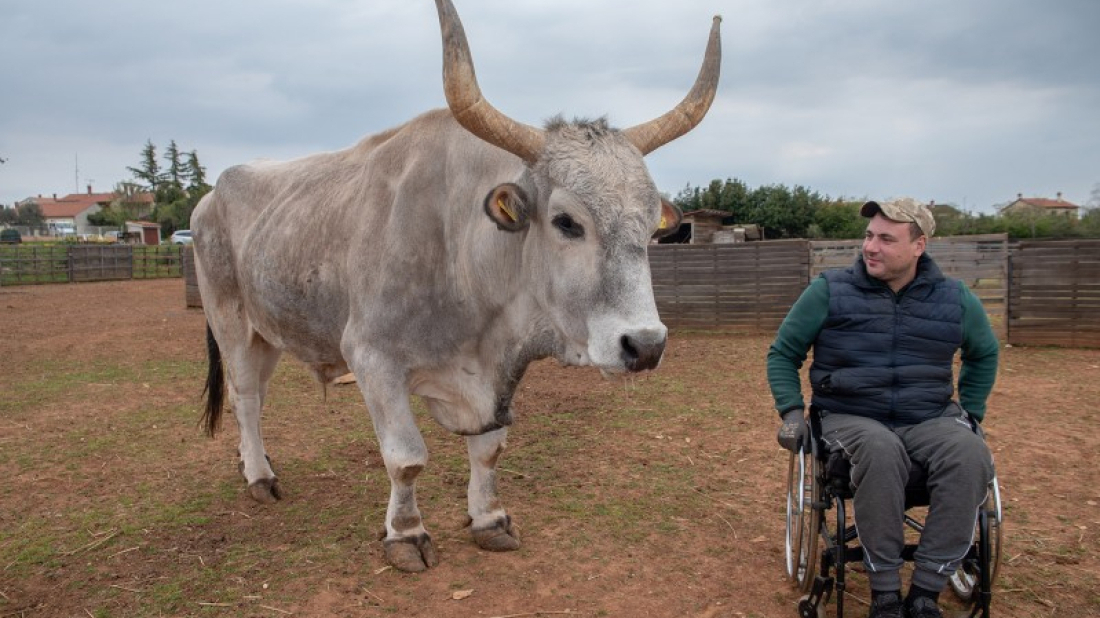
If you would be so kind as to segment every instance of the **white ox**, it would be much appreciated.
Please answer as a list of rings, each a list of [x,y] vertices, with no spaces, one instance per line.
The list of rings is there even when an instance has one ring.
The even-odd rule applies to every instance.
[[[240,467],[253,499],[272,503],[282,494],[264,447],[259,423],[266,387],[283,350],[302,360],[323,383],[353,371],[367,405],[391,483],[384,544],[387,560],[398,569],[417,572],[437,563],[415,499],[415,480],[429,457],[410,408],[409,394],[422,397],[435,420],[452,432],[466,436],[470,465],[468,512],[473,538],[480,547],[496,551],[518,549],[520,541],[497,495],[495,465],[505,446],[514,391],[530,361],[551,356],[568,365],[591,365],[608,374],[655,369],[663,354],[667,332],[655,309],[646,248],[653,234],[677,228],[680,211],[661,199],[641,157],[700,123],[714,97],[720,65],[719,18],[715,18],[702,68],[693,89],[676,108],[654,120],[622,131],[608,127],[605,121],[551,121],[541,130],[505,117],[481,97],[461,22],[449,0],[436,0],[444,48],[444,82],[449,109],[430,112],[342,151],[314,155],[296,161],[257,163],[228,168],[192,214],[196,268],[208,326],[209,369],[204,423],[211,436],[218,430],[226,389],[240,430]]]

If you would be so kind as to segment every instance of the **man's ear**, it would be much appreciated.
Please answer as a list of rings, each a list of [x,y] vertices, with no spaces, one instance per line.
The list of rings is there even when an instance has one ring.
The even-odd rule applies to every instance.
[[[486,214],[492,219],[499,229],[511,232],[516,232],[526,229],[529,224],[529,213],[530,203],[526,192],[518,185],[511,183],[504,183],[494,188],[485,198],[484,207]]]
[[[682,211],[675,205],[661,198],[661,216],[659,225],[656,231],[653,233],[652,238],[659,238],[670,234],[677,231],[682,221],[683,215]]]

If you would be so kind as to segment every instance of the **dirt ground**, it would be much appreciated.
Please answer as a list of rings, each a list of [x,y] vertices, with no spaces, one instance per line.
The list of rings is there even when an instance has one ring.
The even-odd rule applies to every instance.
[[[772,410],[763,367],[768,335],[673,331],[661,370],[633,380],[604,381],[595,370],[565,369],[545,360],[531,367],[516,398],[517,420],[501,463],[501,497],[521,531],[523,548],[503,555],[480,551],[463,528],[465,512],[465,446],[424,417],[420,423],[433,457],[419,484],[420,507],[440,553],[440,566],[419,575],[388,570],[376,533],[382,524],[389,487],[365,409],[354,387],[319,388],[293,360],[284,359],[270,390],[263,430],[287,497],[271,507],[250,502],[236,470],[236,427],[231,420],[216,439],[205,439],[197,425],[205,365],[202,311],[185,308],[182,280],[162,280],[0,288],[0,617],[259,616],[432,616],[443,617],[599,616],[700,617],[796,616],[797,593],[784,578],[782,539],[787,458],[773,441],[778,419]],[[1100,350],[1006,348],[985,428],[995,454],[1005,507],[1003,559],[993,602],[993,616],[1100,616],[1100,478],[1095,461],[1100,442],[1096,396],[1100,389]],[[865,616],[866,580],[854,574],[848,616]]]

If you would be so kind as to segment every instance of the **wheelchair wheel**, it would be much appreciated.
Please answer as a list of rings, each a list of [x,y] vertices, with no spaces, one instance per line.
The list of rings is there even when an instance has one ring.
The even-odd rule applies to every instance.
[[[985,522],[988,527],[989,575],[989,582],[991,586],[995,582],[999,567],[1001,556],[1002,530],[1002,513],[999,488],[995,477],[986,502],[982,507],[985,511]],[[956,596],[961,600],[968,603],[977,601],[980,590],[981,566],[978,560],[965,560],[958,570],[949,579],[949,583]],[[981,539],[980,530],[975,534],[976,538]],[[982,525],[979,519],[979,527]]]
[[[820,490],[816,481],[816,460],[811,454],[801,452],[790,455],[788,479],[786,530],[786,568],[789,579],[803,592],[808,592],[813,582],[817,564],[820,545],[820,514],[814,510],[813,504],[820,499]]]

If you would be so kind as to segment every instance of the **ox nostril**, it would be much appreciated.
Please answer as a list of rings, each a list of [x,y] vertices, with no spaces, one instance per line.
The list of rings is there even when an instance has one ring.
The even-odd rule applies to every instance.
[[[628,335],[621,336],[621,345],[623,353],[623,357],[628,366],[633,362],[635,362],[638,358],[638,352],[631,339]]]
[[[665,345],[665,335],[655,333],[646,333],[638,335],[623,335],[620,340],[624,364],[629,371],[642,371],[656,368],[660,361]]]

